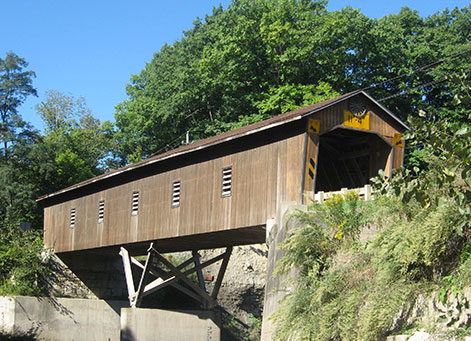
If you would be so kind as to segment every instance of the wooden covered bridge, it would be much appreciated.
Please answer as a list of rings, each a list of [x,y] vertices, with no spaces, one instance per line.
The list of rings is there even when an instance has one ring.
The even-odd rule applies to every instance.
[[[160,259],[160,253],[228,247],[227,260],[232,246],[265,242],[266,219],[274,218],[281,203],[291,201],[302,203],[306,192],[330,191],[364,186],[381,168],[389,175],[393,169],[402,165],[404,153],[402,135],[407,126],[365,92],[357,91],[287,113],[238,129],[187,145],[88,180],[38,199],[44,208],[44,245],[59,254],[79,255],[84,253],[103,254],[117,254],[120,250],[131,255],[142,255],[148,251]],[[125,256],[125,267],[137,261]],[[145,285],[146,278],[142,278],[139,287]],[[160,278],[160,284],[170,276]],[[145,268],[143,274],[153,272]]]

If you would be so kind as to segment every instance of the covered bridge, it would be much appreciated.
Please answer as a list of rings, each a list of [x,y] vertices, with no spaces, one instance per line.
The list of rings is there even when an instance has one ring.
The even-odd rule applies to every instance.
[[[151,241],[156,243],[160,252],[168,252],[223,247],[264,242],[266,220],[274,217],[281,203],[289,201],[303,202],[305,192],[329,191],[364,186],[381,168],[389,175],[393,169],[402,165],[404,152],[402,134],[408,127],[364,91],[357,91],[287,113],[238,129],[184,146],[82,182],[38,199],[44,210],[44,244],[59,254],[92,251],[100,253],[115,252],[123,245],[132,254],[143,254]]]

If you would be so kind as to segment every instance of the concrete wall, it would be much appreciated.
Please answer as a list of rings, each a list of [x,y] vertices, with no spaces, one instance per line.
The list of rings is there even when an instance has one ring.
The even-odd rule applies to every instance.
[[[62,341],[67,340],[82,341],[100,341],[105,340],[112,341],[125,340],[129,341],[166,340],[220,340],[220,317],[217,313],[209,311],[173,311],[153,309],[130,309],[128,301],[112,301],[60,298],[41,298],[17,296],[18,297],[0,297],[0,340],[2,335],[19,336],[33,336],[39,340]]]
[[[14,329],[15,303],[13,298],[7,297],[0,297],[0,331],[6,333],[11,334]]]
[[[40,340],[68,340],[85,341],[94,340],[98,341],[105,340],[111,341],[120,339],[120,308],[130,304],[126,301],[111,301],[79,299],[53,298],[41,298],[17,296],[18,297],[0,297],[0,329],[3,333],[13,335],[23,335],[34,334]]]
[[[171,311],[155,309],[145,309],[123,308],[121,311],[121,341],[151,340],[161,341],[176,340],[183,341],[188,340],[192,341],[201,340],[216,341],[220,340],[219,318],[214,312],[208,311]]]
[[[297,210],[306,211],[307,205],[298,205],[294,203],[283,203],[275,220],[267,224],[267,243],[269,247],[268,256],[267,273],[265,291],[265,298],[263,311],[263,315],[261,341],[267,341],[271,340],[273,335],[275,327],[269,317],[278,309],[280,300],[286,296],[291,289],[287,280],[288,278],[296,275],[296,271],[294,268],[290,274],[275,276],[273,274],[276,268],[276,264],[282,257],[285,252],[279,249],[279,244],[284,241],[289,231],[294,228],[299,226],[299,222],[290,216]]]

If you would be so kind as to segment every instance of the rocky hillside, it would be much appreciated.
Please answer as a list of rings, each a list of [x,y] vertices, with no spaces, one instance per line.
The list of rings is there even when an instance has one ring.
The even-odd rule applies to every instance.
[[[255,245],[239,246],[234,247],[218,297],[219,308],[222,312],[223,322],[223,339],[228,340],[257,340],[260,336],[264,297],[266,278],[266,270],[268,250],[266,244],[253,244]],[[202,255],[202,260],[211,258],[224,251],[221,249],[215,250],[206,250],[199,253]],[[219,269],[219,264],[217,263],[204,270],[204,275],[216,277]],[[207,282],[207,290],[211,291],[214,282]]]

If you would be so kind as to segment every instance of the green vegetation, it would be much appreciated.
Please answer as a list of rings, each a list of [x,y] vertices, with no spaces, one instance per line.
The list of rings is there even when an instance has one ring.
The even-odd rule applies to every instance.
[[[101,122],[92,115],[83,98],[76,99],[72,96],[53,90],[46,92],[46,100],[36,106],[36,110],[45,123],[45,133],[36,144],[41,156],[37,163],[41,190],[42,193],[50,193],[103,173],[113,165],[113,161],[108,157],[113,145],[111,137],[112,125],[109,121]]]
[[[356,9],[349,7],[339,11],[327,12],[325,0],[234,0],[227,9],[215,8],[212,14],[195,20],[193,28],[185,32],[183,38],[171,45],[164,45],[139,74],[132,77],[127,89],[128,98],[118,105],[116,113],[116,138],[121,148],[115,152],[122,164],[131,163],[179,145],[186,131],[190,131],[191,140],[198,140],[246,124],[358,89],[364,88],[389,109],[404,120],[410,115],[417,116],[421,109],[438,117],[465,121],[464,108],[451,101],[460,87],[449,80],[454,73],[469,70],[471,33],[468,26],[471,15],[471,8],[447,10],[422,19],[417,12],[405,7],[397,14],[392,14],[379,19],[369,18]]]
[[[220,309],[221,317],[221,339],[231,341],[259,341],[261,336],[261,327],[262,323],[261,318],[257,317],[250,313],[249,315],[250,320],[248,324],[245,324],[234,315],[230,313],[223,309]]]
[[[325,205],[314,205],[311,209],[317,212],[327,211],[327,216],[339,217],[343,212],[336,211],[339,206],[357,207],[349,212],[381,227],[379,236],[371,242],[359,242],[357,236],[362,225],[357,225],[347,219],[340,225],[322,220],[315,214],[299,213],[299,218],[310,222],[308,226],[296,230],[284,244],[287,254],[280,266],[282,270],[294,265],[301,269],[292,294],[286,298],[275,319],[278,325],[277,337],[287,339],[294,333],[301,338],[313,340],[350,339],[374,340],[391,332],[407,328],[395,319],[402,309],[408,306],[417,294],[442,287],[448,289],[448,276],[457,276],[462,287],[471,284],[468,260],[461,262],[460,256],[469,243],[468,239],[457,234],[454,227],[457,222],[457,209],[449,199],[440,200],[438,204],[423,208],[416,202],[402,203],[395,198],[382,197],[370,202],[361,202],[354,198],[337,197],[328,201]],[[339,238],[339,230],[345,230],[343,236]]]
[[[37,296],[45,293],[45,282],[49,272],[49,267],[41,261],[41,253],[43,249],[42,237],[40,231],[33,231],[23,232],[16,226],[2,224],[0,227],[0,295],[24,295]]]
[[[76,100],[57,91],[48,91],[47,98],[36,109],[46,123],[45,133],[42,135],[21,118],[18,109],[29,95],[36,95],[36,91],[31,84],[35,74],[27,69],[27,62],[13,53],[8,53],[4,60],[0,58],[0,289],[0,295],[12,294],[19,295],[40,295],[43,291],[43,279],[49,269],[42,264],[40,255],[42,250],[42,210],[37,206],[36,199],[41,195],[53,192],[104,172],[108,168],[106,162],[111,139],[107,133],[111,129],[111,123],[102,123],[92,116],[83,99]],[[32,232],[21,232],[20,225],[32,227]]]
[[[285,272],[295,265],[300,271],[300,275],[294,283],[295,289],[284,301],[282,307],[275,316],[278,328],[277,333],[278,339],[288,339],[294,335],[302,339],[319,340],[346,339],[374,340],[392,333],[417,327],[407,325],[400,315],[421,292],[440,291],[442,301],[446,300],[447,294],[471,285],[471,231],[470,227],[471,193],[471,133],[465,124],[424,118],[412,122],[414,129],[408,138],[416,153],[412,169],[400,169],[392,179],[376,178],[377,194],[375,200],[369,202],[361,201],[353,195],[339,196],[329,200],[324,204],[313,204],[310,208],[311,213],[298,213],[297,218],[306,223],[305,227],[296,229],[281,246],[287,251],[278,268],[278,272]],[[359,241],[359,231],[369,226],[376,226],[380,229],[377,237],[369,241]]]

